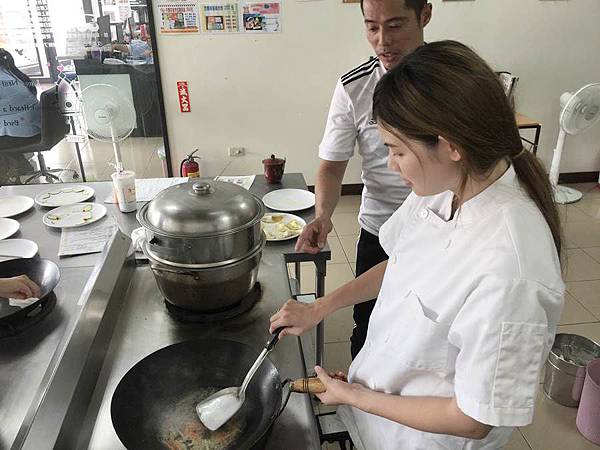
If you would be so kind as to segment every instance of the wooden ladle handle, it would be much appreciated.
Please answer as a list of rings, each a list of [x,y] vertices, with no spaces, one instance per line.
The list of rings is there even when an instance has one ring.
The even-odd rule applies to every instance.
[[[316,377],[309,378],[302,378],[294,380],[290,382],[290,389],[292,392],[307,393],[321,393],[326,391],[325,387],[321,381]]]

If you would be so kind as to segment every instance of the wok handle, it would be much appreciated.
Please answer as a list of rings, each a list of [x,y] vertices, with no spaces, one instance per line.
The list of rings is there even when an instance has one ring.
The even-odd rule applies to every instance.
[[[316,377],[309,378],[302,378],[294,380],[290,382],[290,389],[292,392],[305,393],[321,393],[326,391],[325,387],[321,381]]]
[[[269,339],[266,343],[264,348],[269,352],[273,349],[279,340],[279,333],[286,327],[279,327],[272,333],[270,338]]]
[[[305,393],[312,393],[312,394],[325,392],[325,388],[321,381],[316,377],[312,377],[308,378],[300,378],[295,380],[287,379],[282,383],[282,387],[288,385],[287,393],[283,399],[282,405],[276,416],[276,418],[282,414],[290,398],[292,392]]]

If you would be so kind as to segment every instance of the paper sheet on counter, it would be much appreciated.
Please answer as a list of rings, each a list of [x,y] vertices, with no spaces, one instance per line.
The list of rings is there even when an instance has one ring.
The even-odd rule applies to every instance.
[[[101,252],[106,244],[118,228],[113,218],[108,217],[93,224],[86,226],[74,228],[66,228],[62,230],[59,249],[58,256],[73,256]]]
[[[248,176],[219,176],[215,177],[215,180],[220,181],[229,182],[240,186],[247,190],[249,190],[253,183],[256,175],[250,175]]]
[[[153,200],[158,193],[167,188],[179,184],[189,181],[187,177],[174,177],[172,178],[157,178],[137,179],[135,180],[136,194],[136,202],[147,202]],[[103,201],[106,203],[117,203],[112,193]]]

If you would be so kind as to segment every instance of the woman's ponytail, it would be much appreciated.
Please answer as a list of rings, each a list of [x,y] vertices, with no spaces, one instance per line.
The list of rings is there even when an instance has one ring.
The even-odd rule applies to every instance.
[[[553,189],[544,167],[539,159],[532,153],[524,149],[517,156],[512,159],[512,163],[520,184],[535,203],[543,215],[551,231],[558,254],[561,259],[562,241],[563,239],[559,213],[553,197]]]

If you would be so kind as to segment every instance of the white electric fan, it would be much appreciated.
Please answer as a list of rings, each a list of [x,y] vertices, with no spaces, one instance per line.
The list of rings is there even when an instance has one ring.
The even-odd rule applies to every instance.
[[[124,170],[120,146],[120,142],[126,139],[132,132],[136,126],[136,116],[134,107],[121,90],[111,85],[105,84],[95,84],[87,87],[83,90],[81,96],[89,135],[98,141],[111,142],[114,150],[116,171],[120,173]]]
[[[568,92],[562,94],[560,98],[560,102],[562,110],[560,116],[560,131],[556,147],[554,151],[550,172],[550,180],[554,190],[555,201],[560,204],[572,203],[581,199],[583,194],[579,191],[565,186],[558,185],[558,181],[560,170],[560,163],[566,136],[578,134],[593,126],[600,120],[600,83],[589,84],[578,90],[575,94]]]

